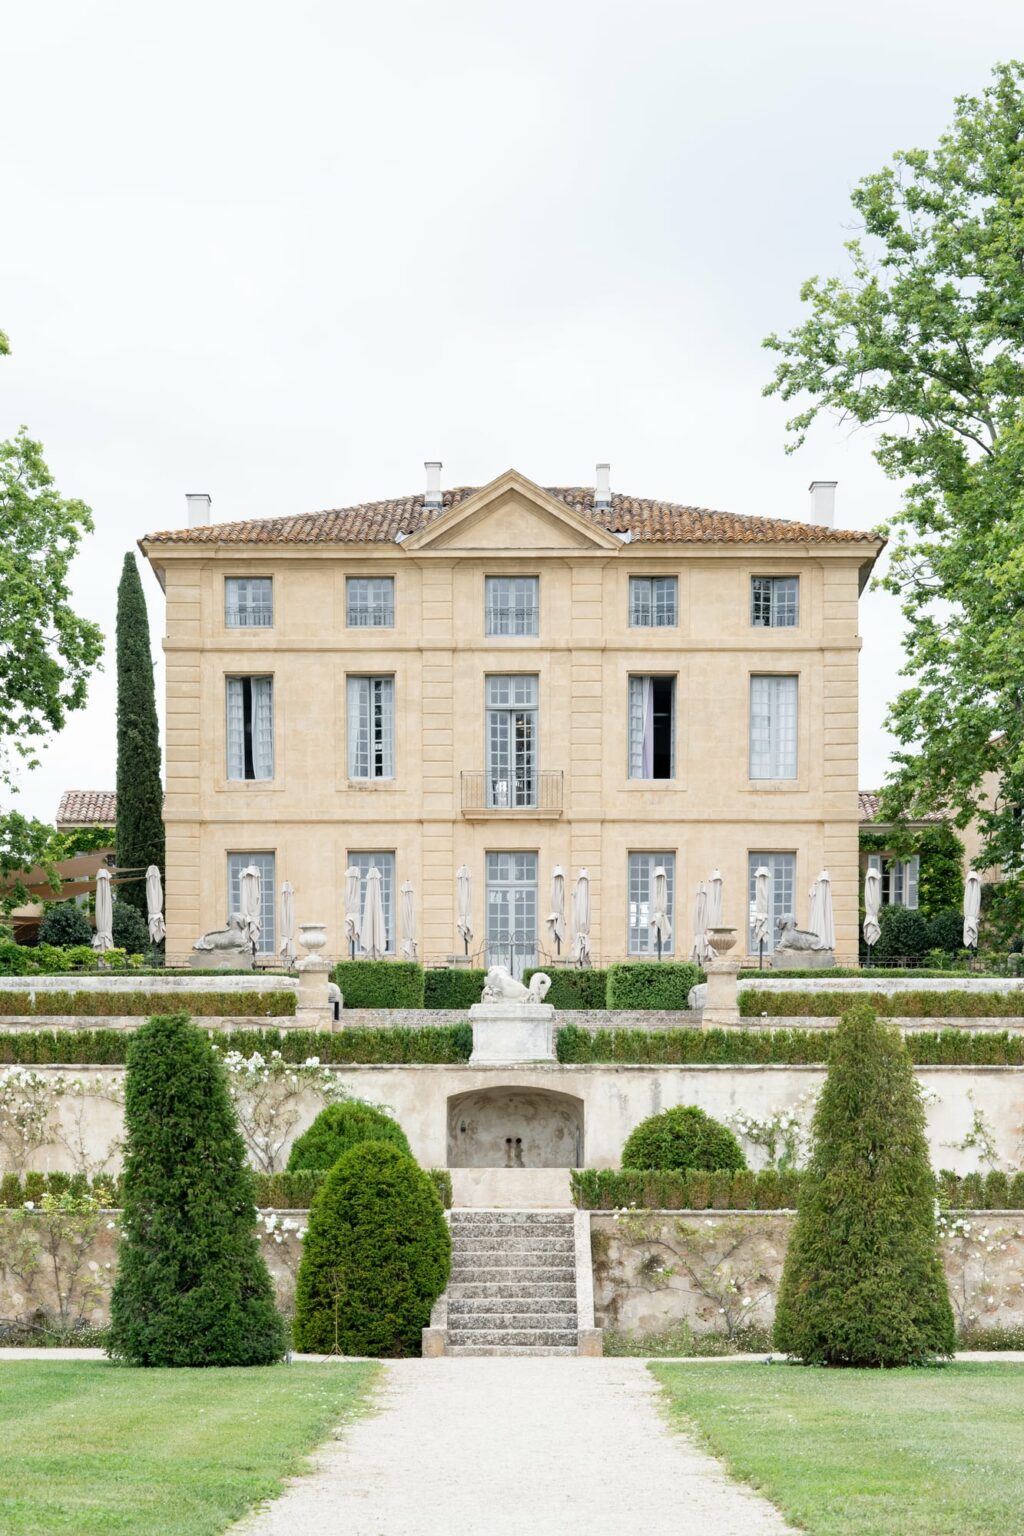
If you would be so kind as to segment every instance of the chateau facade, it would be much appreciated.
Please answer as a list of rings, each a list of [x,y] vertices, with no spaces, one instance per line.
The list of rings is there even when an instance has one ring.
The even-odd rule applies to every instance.
[[[873,535],[828,525],[830,486],[818,485],[819,524],[736,516],[611,493],[604,465],[593,488],[543,489],[512,470],[481,489],[440,490],[440,465],[429,465],[425,495],[314,514],[212,525],[208,497],[190,497],[190,526],[139,541],[166,592],[167,961],[184,962],[195,939],[237,909],[239,871],[254,861],[264,874],[264,953],[276,954],[280,885],[292,882],[298,920],[326,923],[329,956],[343,958],[346,870],[381,870],[389,953],[401,950],[400,886],[414,888],[419,956],[429,965],[460,954],[455,871],[464,864],[472,874],[472,953],[478,963],[558,961],[547,923],[553,869],[565,871],[566,929],[577,872],[589,872],[593,963],[653,953],[650,911],[655,868],[665,868],[672,935],[663,952],[689,955],[695,886],[717,867],[724,877],[724,917],[748,948],[753,869],[769,865],[776,917],[791,911],[805,924],[809,887],[824,867],[831,873],[838,959],[856,962],[858,909],[858,597],[881,545]]]

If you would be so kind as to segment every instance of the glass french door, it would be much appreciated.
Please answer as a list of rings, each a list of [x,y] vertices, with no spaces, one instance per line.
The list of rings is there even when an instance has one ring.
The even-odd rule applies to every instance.
[[[538,679],[529,675],[488,676],[486,683],[487,729],[487,782],[488,806],[492,808],[531,808],[537,805],[537,723]]]
[[[491,852],[486,855],[486,940],[488,965],[505,965],[516,978],[527,968],[536,963],[537,935],[537,885],[538,855],[534,852]]]

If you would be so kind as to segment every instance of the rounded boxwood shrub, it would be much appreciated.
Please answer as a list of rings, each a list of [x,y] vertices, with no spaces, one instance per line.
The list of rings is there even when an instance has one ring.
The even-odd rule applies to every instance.
[[[248,1166],[222,1060],[207,1037],[183,1014],[154,1017],[137,1032],[128,1047],[125,1092],[126,1142],[122,1180],[123,1215],[118,1272],[112,1294],[108,1351],[115,1357],[139,1366],[243,1366],[268,1364],[282,1357],[286,1340],[268,1272],[258,1245],[255,1177]]]
[[[411,1155],[407,1139],[400,1125],[388,1114],[375,1106],[354,1100],[333,1103],[321,1110],[307,1130],[298,1137],[292,1146],[287,1166],[288,1171],[311,1169],[329,1170],[350,1148],[363,1142],[378,1141],[389,1143],[407,1155]]]
[[[313,1201],[297,1282],[293,1339],[299,1351],[393,1357],[420,1354],[422,1329],[428,1324],[433,1303],[446,1287],[450,1265],[450,1237],[438,1195],[427,1175],[399,1148],[380,1142],[363,1142],[349,1150],[334,1166]]]
[[[726,1127],[695,1106],[679,1106],[642,1121],[631,1133],[624,1146],[622,1156],[622,1169],[665,1170],[685,1171],[694,1170],[711,1171],[745,1169],[747,1164],[737,1139]]]
[[[873,951],[873,959],[877,962],[902,959],[917,960],[922,959],[931,944],[928,922],[919,910],[895,906],[882,907],[879,917],[880,938]]]
[[[778,1298],[774,1336],[775,1346],[809,1364],[881,1367],[913,1365],[953,1354],[954,1323],[938,1245],[935,1218],[935,1181],[929,1162],[923,1105],[908,1053],[897,1029],[880,1021],[870,1004],[861,1003],[842,1016],[830,1053],[828,1074],[814,1115],[812,1156],[799,1184],[798,1215],[786,1257]]]
[[[963,913],[955,910],[948,910],[935,914],[928,922],[928,943],[930,948],[954,956],[963,949]]]
[[[46,910],[39,924],[38,943],[59,947],[68,947],[77,945],[90,944],[93,936],[93,929],[84,911],[73,902],[67,901],[53,905]]]
[[[113,903],[112,912],[112,934],[115,946],[131,954],[143,954],[151,947],[147,920],[137,908],[126,901],[118,900]]]

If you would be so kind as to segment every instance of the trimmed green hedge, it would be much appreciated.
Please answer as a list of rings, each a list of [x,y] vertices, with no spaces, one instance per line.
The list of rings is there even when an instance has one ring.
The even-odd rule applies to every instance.
[[[949,1017],[1012,1017],[1024,1015],[1024,992],[982,993],[963,991],[904,991],[891,996],[879,993],[821,992],[777,992],[750,989],[739,993],[739,1011],[742,1017],[757,1017],[764,1013],[776,1017],[808,1016],[813,1017],[832,1017],[841,1015],[856,1003],[869,1003],[880,1017],[940,1018]]]
[[[45,1193],[85,1195],[92,1192],[109,1208],[117,1209],[120,1202],[120,1179],[101,1175],[91,1181],[83,1174],[29,1172],[21,1175],[12,1172],[0,1176],[0,1208],[19,1208],[29,1199],[38,1203]],[[303,1170],[270,1174],[255,1171],[256,1204],[263,1209],[307,1209],[329,1170]],[[447,1169],[425,1169],[444,1208],[450,1208],[452,1201],[451,1175]]]
[[[908,979],[957,979],[969,975],[999,980],[1003,974],[979,969],[969,972],[966,966],[953,969],[917,968],[889,968],[873,967],[845,967],[790,969],[775,970],[767,967],[763,970],[753,967],[739,970],[738,975],[739,980],[762,980],[768,978],[797,979]]]
[[[341,962],[335,966],[334,979],[342,991],[345,1008],[404,1009],[419,1009],[424,1007],[424,971],[422,966],[415,962],[389,960],[352,960]]]
[[[610,965],[607,970],[607,1007],[617,1010],[633,1009],[656,1010],[687,1009],[689,990],[705,979],[704,972],[696,965],[683,962],[634,961]]]
[[[424,975],[424,1007],[428,1009],[465,1009],[480,1001],[486,975],[484,969],[452,967],[427,970]]]
[[[186,1012],[193,1017],[255,1016],[260,1017],[292,1017],[296,1011],[296,993],[284,991],[154,993],[142,992],[42,992],[0,991],[0,1017],[23,1015],[52,1017],[75,1016],[108,1017],[115,1016],[148,1017]]]
[[[540,969],[550,976],[552,985],[545,1000],[557,1010],[599,1010],[607,1007],[607,973],[604,969],[554,968],[535,967],[524,969],[523,980],[527,985],[531,977]]]
[[[717,1173],[594,1169],[570,1170],[573,1202],[580,1209],[617,1210],[634,1206],[639,1209],[748,1209],[767,1210],[796,1208],[801,1178],[799,1170],[723,1171]],[[1024,1210],[1024,1171],[1010,1175],[994,1172],[962,1176],[944,1170],[936,1175],[937,1196],[949,1209],[988,1210]]]
[[[315,1055],[326,1064],[447,1064],[468,1061],[472,1048],[472,1029],[468,1023],[412,1029],[349,1029],[336,1033],[267,1029],[239,1029],[210,1032],[215,1044],[224,1052],[236,1050],[247,1056],[256,1051],[266,1055],[277,1049],[287,1061],[302,1062]],[[123,1030],[27,1031],[0,1033],[0,1065],[64,1064],[122,1065],[133,1034]]]

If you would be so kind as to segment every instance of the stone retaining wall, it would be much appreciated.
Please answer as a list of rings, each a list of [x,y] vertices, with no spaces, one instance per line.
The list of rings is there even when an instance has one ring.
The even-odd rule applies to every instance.
[[[783,1212],[638,1212],[621,1215],[592,1213],[591,1228],[596,1326],[640,1339],[674,1332],[686,1325],[695,1333],[720,1333],[751,1325],[770,1327],[794,1214]],[[940,1242],[958,1329],[1024,1328],[1024,1212],[959,1212]]]

